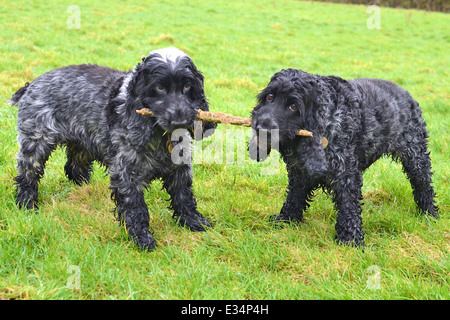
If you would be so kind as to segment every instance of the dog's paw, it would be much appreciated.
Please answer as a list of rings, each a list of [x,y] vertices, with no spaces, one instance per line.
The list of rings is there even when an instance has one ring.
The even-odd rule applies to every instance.
[[[139,232],[133,232],[129,230],[129,235],[131,236],[133,241],[141,251],[151,251],[155,249],[156,247],[156,242],[150,232],[146,229]]]
[[[302,222],[302,220],[303,219],[285,215],[281,213],[280,214],[276,214],[271,217],[270,220],[275,226],[281,227],[287,225],[293,224],[296,225]]]
[[[23,192],[18,193],[16,197],[16,203],[19,209],[26,210],[34,210],[35,213],[38,213],[38,208],[36,196],[31,196],[26,192],[21,191]]]
[[[197,215],[182,215],[178,218],[178,222],[181,226],[189,228],[192,231],[198,231],[202,232],[207,230],[208,228],[212,228],[212,225],[208,222],[209,221],[200,214],[195,214]]]
[[[338,235],[335,235],[335,239],[336,243],[340,245],[347,246],[364,249],[364,239],[362,238],[357,238],[349,240],[347,239],[340,239]]]

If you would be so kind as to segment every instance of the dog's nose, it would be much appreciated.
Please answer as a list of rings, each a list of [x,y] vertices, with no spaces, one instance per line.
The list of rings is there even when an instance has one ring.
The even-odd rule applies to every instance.
[[[259,131],[269,131],[273,129],[277,129],[277,127],[273,121],[269,118],[262,118],[264,119],[260,119],[256,122],[255,129]]]
[[[271,128],[266,125],[264,125],[258,124],[255,129],[258,131],[269,131],[273,128]]]
[[[188,124],[188,120],[184,119],[185,120],[175,120],[170,122],[172,123],[170,123],[173,128],[186,128],[187,124]]]

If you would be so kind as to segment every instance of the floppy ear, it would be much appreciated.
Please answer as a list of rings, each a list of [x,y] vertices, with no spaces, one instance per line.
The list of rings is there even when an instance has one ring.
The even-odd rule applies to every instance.
[[[328,168],[328,164],[325,151],[321,141],[322,137],[318,134],[316,134],[312,137],[308,137],[305,143],[300,146],[300,151],[299,153],[303,159],[300,161],[304,161],[304,165],[309,175],[313,177],[322,177],[327,174]]]
[[[128,84],[129,92],[130,96],[134,98],[142,96],[142,95],[149,86],[149,75],[150,71],[149,69],[145,67],[145,63],[144,62],[138,64],[135,69],[134,72],[133,76]]]
[[[125,87],[118,89],[118,95],[122,95],[125,94],[125,103],[121,102],[116,107],[111,109],[112,114],[111,118],[121,122],[121,125],[126,127],[128,131],[127,136],[127,143],[132,146],[143,147],[150,139],[153,132],[155,118],[142,116],[135,111],[145,107],[145,96],[143,99],[143,94],[147,89],[147,70],[142,69],[142,64],[138,64],[135,69],[135,70],[127,74],[124,79],[122,85],[126,85]],[[117,119],[117,113],[120,114],[120,119]]]
[[[324,114],[325,106],[330,103],[329,90],[327,84],[320,79],[316,79],[312,77],[308,77],[307,79],[302,79],[297,86],[297,90],[301,92],[302,99],[304,104],[304,110],[302,110],[303,123],[305,124],[305,129],[313,131],[317,131],[323,134],[324,118]]]
[[[200,71],[196,67],[192,61],[190,61],[189,67],[194,75],[195,83],[194,82],[196,96],[195,97],[197,103],[200,109],[204,111],[209,111],[209,105],[206,98],[204,91],[204,77]],[[207,137],[211,136],[214,132],[218,124],[204,121],[196,121],[192,135],[195,140],[200,140]]]
[[[127,92],[125,109],[128,119],[134,122],[139,122],[140,126],[144,124],[138,120],[144,119],[146,124],[153,126],[154,121],[154,117],[144,117],[136,113],[136,110],[144,108],[148,108],[152,109],[152,100],[150,96],[151,88],[153,84],[154,80],[158,73],[157,64],[149,57],[144,57],[142,63],[139,63],[131,73],[131,77],[127,85]]]

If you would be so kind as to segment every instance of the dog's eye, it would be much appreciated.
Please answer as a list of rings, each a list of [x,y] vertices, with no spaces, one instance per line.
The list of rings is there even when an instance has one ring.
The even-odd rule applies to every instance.
[[[297,108],[296,104],[291,104],[289,107],[290,110],[293,111],[297,111],[298,110],[298,106]]]
[[[184,93],[188,92],[191,88],[191,85],[189,84],[185,84],[183,90]]]
[[[165,87],[161,85],[159,85],[156,87],[156,91],[159,93],[164,93],[165,91]]]
[[[273,94],[268,94],[266,97],[266,99],[267,101],[272,102],[274,98]]]

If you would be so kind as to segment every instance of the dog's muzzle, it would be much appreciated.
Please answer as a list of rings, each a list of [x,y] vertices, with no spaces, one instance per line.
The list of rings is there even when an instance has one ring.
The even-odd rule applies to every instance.
[[[257,161],[263,161],[267,158],[271,151],[274,146],[276,150],[279,142],[279,131],[278,126],[272,118],[267,116],[261,115],[262,116],[257,116],[252,119],[253,136],[250,141],[248,151],[249,149],[250,158]]]
[[[166,131],[172,132],[178,129],[188,129],[193,127],[196,118],[196,114],[195,110],[188,107],[185,108],[181,108],[175,111],[168,113],[167,118],[161,123],[165,123]]]
[[[186,119],[182,119],[184,120],[173,120],[169,123],[172,129],[174,129],[170,131],[173,131],[177,129],[187,129],[189,126],[189,121]]]
[[[250,140],[248,150],[249,150],[250,158],[257,161],[264,161],[268,156],[273,148],[278,149],[279,140],[279,136],[278,129],[267,130],[265,129],[253,129],[253,136]]]

